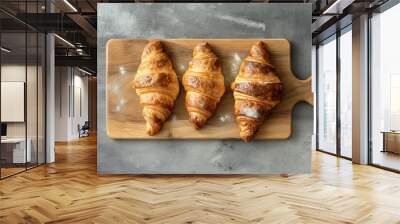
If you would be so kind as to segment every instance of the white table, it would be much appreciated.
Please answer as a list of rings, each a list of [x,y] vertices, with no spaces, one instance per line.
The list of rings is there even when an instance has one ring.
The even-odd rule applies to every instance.
[[[31,162],[31,139],[27,137],[27,144],[28,142],[26,149],[27,149],[25,152],[25,138],[4,138],[6,139],[1,139],[1,144],[8,145],[14,145],[13,150],[13,163],[20,163]]]

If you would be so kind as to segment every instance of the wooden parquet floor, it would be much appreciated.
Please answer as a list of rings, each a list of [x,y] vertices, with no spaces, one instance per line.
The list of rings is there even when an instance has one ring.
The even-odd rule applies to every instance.
[[[56,163],[40,167],[4,180],[0,181],[0,223],[159,223],[177,224],[182,223],[211,223],[215,224],[228,223],[368,223],[375,224],[400,223],[400,175],[368,166],[352,165],[351,162],[318,152],[313,152],[313,170],[312,174],[285,176],[131,176],[127,175],[109,176],[98,176],[96,172],[96,140],[94,136],[80,141],[57,145]]]

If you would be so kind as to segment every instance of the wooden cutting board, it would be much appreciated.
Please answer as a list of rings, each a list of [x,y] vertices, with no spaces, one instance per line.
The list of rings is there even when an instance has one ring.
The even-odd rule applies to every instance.
[[[268,46],[271,55],[271,59],[284,86],[282,101],[273,111],[259,130],[255,139],[286,139],[290,137],[291,133],[292,110],[296,103],[304,101],[312,105],[313,99],[311,89],[311,77],[305,80],[298,80],[291,71],[290,44],[286,39],[166,39],[162,40],[165,48],[173,62],[175,70],[180,81],[192,56],[192,49],[199,43],[204,41],[209,43],[221,61],[223,72],[225,79],[226,91],[214,115],[201,130],[195,130],[187,120],[187,114],[184,104],[185,91],[180,83],[180,93],[175,103],[174,111],[159,133],[154,136],[148,136],[145,132],[145,122],[142,116],[142,108],[139,103],[139,98],[132,87],[132,82],[138,66],[142,52],[149,40],[131,39],[114,39],[107,42],[106,50],[106,84],[107,118],[107,132],[109,137],[119,139],[239,139],[239,132],[233,112],[234,101],[230,85],[237,75],[241,60],[245,58],[251,46],[259,40],[264,41]]]

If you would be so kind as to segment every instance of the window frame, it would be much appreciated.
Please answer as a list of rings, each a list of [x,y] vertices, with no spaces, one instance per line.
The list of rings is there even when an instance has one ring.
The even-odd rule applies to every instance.
[[[340,37],[344,34],[348,32],[352,32],[352,22],[340,29],[337,29],[336,32],[324,39],[319,41],[316,45],[316,69],[315,67],[316,75],[316,79],[315,83],[316,91],[316,98],[317,98],[315,107],[316,107],[315,114],[316,112],[316,151],[322,152],[328,154],[349,160],[351,161],[353,158],[342,155],[341,150],[341,130],[340,107],[340,102],[341,104],[340,97],[340,91],[341,71],[340,62],[341,58],[340,51]],[[336,62],[336,152],[334,153],[328,151],[320,148],[319,129],[320,131],[319,122],[320,121],[319,114],[319,102],[318,98],[319,88],[319,76],[320,78],[319,69],[319,52],[318,50],[321,44],[321,43],[328,42],[331,41],[336,41],[336,59],[335,64]]]
[[[368,110],[367,109],[368,124],[367,128],[368,134],[368,141],[367,164],[371,166],[379,168],[385,170],[397,173],[400,173],[400,170],[378,164],[373,162],[373,148],[372,115],[373,115],[372,110],[372,70],[373,72],[372,63],[372,52],[373,54],[372,45],[373,36],[372,33],[373,29],[372,28],[372,20],[375,14],[379,14],[383,13],[391,8],[400,4],[400,0],[388,0],[388,1],[376,8],[367,11],[368,15],[367,26],[368,27],[367,34],[367,38],[368,42],[367,44],[368,48],[367,61],[368,70],[367,68],[368,90],[368,94],[367,98],[368,106],[367,104]]]

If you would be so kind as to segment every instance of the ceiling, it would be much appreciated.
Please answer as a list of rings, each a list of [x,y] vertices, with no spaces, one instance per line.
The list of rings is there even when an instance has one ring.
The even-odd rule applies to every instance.
[[[36,64],[37,62],[42,60],[41,56],[45,54],[39,52],[44,52],[44,44],[43,34],[33,33],[27,33],[27,35],[21,32],[19,33],[2,33],[1,38],[1,42],[3,47],[11,51],[6,53],[7,52],[2,51],[2,62],[6,63],[15,64],[25,64],[26,61],[29,64]],[[41,39],[43,41],[37,41]]]
[[[40,32],[55,32],[60,38],[55,38],[56,50],[56,56],[59,56],[55,63],[60,62],[64,65],[69,63],[74,66],[79,66],[78,62],[84,62],[86,65],[91,64],[90,69],[96,70],[96,58],[97,14],[96,9],[97,3],[124,2],[186,2],[184,1],[145,0],[47,0],[47,9],[45,0],[1,0],[0,5],[0,19],[3,32],[15,33],[4,36],[10,40],[5,40],[8,44],[18,50],[22,43],[17,33],[29,27]],[[237,0],[227,1],[230,2],[258,2],[281,3],[312,3],[313,13],[312,29],[314,38],[322,33],[353,9],[353,13],[359,8],[363,9],[381,4],[387,0],[335,0],[316,0],[251,0],[247,1]],[[197,1],[200,2],[222,2],[213,0]],[[51,7],[53,13],[48,13]],[[328,15],[323,12],[329,11]],[[69,42],[75,46],[73,48]]]

